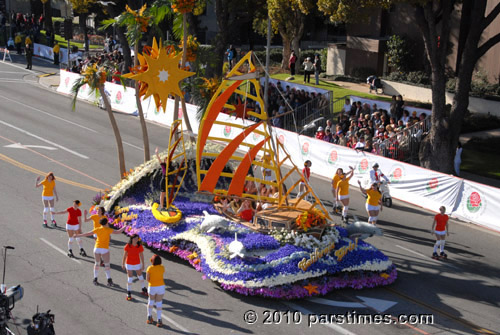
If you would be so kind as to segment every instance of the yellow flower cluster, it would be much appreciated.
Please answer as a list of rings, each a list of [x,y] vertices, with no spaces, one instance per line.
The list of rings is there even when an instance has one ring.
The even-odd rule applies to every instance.
[[[194,62],[196,59],[198,49],[200,44],[197,40],[197,38],[191,35],[189,35],[187,39],[187,46],[186,50],[184,49],[183,40],[181,40],[181,44],[179,46],[183,51],[186,55],[186,60],[189,62]]]
[[[205,78],[202,78],[204,82],[200,87],[200,94],[201,94],[203,98],[210,98],[213,96],[220,85],[220,81],[218,77],[214,77],[209,79]]]
[[[172,0],[172,8],[174,12],[184,14],[188,13],[193,11],[195,4],[195,0]]]
[[[149,23],[150,17],[144,15],[145,9],[146,11],[147,4],[144,4],[137,12],[133,10],[127,5],[126,6],[126,11],[134,16],[135,20],[138,24],[142,33],[147,31],[147,27]]]
[[[322,225],[326,223],[326,220],[324,216],[321,212],[316,209],[312,208],[314,209],[304,211],[297,217],[296,222],[298,228],[302,229],[307,232],[308,229],[313,227]]]
[[[91,88],[95,89],[99,87],[105,83],[107,74],[104,68],[102,67],[98,68],[97,65],[98,64],[94,64],[90,66],[87,66],[86,70],[82,73],[84,79],[84,83],[88,84]]]

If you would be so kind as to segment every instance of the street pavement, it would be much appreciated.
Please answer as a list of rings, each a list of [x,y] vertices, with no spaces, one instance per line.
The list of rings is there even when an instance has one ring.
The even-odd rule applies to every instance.
[[[14,55],[14,63],[0,63],[0,201],[3,214],[0,223],[0,246],[11,245],[17,249],[8,251],[6,267],[6,282],[9,286],[21,283],[25,290],[25,295],[12,312],[15,321],[9,325],[15,334],[25,334],[27,325],[39,306],[40,311],[51,310],[55,315],[56,334],[153,334],[162,333],[185,334],[371,334],[492,334],[500,332],[499,310],[500,298],[498,283],[500,276],[499,242],[500,234],[480,227],[451,220],[449,237],[445,248],[450,258],[444,262],[430,259],[434,238],[430,233],[433,213],[397,200],[379,216],[384,236],[369,238],[369,242],[388,255],[398,268],[398,278],[392,286],[358,291],[353,289],[335,291],[319,300],[284,301],[250,297],[224,291],[211,281],[205,279],[186,262],[160,252],[166,269],[165,277],[167,292],[163,301],[164,330],[146,324],[146,299],[139,295],[139,283],[134,284],[134,301],[125,301],[126,275],[120,266],[123,247],[127,240],[126,235],[114,235],[111,245],[112,277],[118,287],[96,286],[92,284],[93,259],[89,256],[71,259],[66,256],[67,236],[63,228],[42,228],[40,189],[34,189],[38,173],[53,171],[58,181],[57,186],[59,197],[55,210],[65,210],[76,198],[83,202],[82,208],[88,208],[97,189],[107,188],[119,179],[115,141],[106,113],[93,105],[78,101],[75,112],[71,108],[71,98],[39,85],[40,75],[59,71],[46,62],[35,58],[32,71],[25,70],[22,58]],[[143,162],[141,126],[136,117],[115,113],[124,143],[127,170]],[[390,321],[402,315],[431,315],[433,324],[354,324],[346,320],[342,323],[313,324],[323,313],[323,318],[342,315],[355,315],[367,314],[376,319],[376,315],[387,313]],[[168,128],[148,122],[151,147],[165,149],[168,143]],[[331,206],[330,181],[315,176],[313,167],[312,185],[327,205]],[[365,219],[364,200],[354,186],[351,190],[350,213]],[[245,322],[244,314],[254,310],[258,320],[252,324]],[[84,246],[88,254],[92,253],[93,239],[85,238]],[[64,226],[65,216],[60,214],[58,221],[60,227]],[[146,249],[145,260],[149,259],[154,251]],[[91,230],[91,223],[84,225],[83,231]],[[103,284],[106,278],[101,271],[99,279]]]

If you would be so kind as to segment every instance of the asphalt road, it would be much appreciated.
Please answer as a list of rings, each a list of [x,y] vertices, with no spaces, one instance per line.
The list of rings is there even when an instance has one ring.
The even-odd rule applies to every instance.
[[[499,234],[468,224],[452,221],[446,248],[449,258],[446,262],[430,259],[434,238],[429,232],[433,214],[400,201],[394,201],[394,206],[383,211],[378,218],[385,235],[368,240],[391,258],[398,268],[398,280],[389,287],[361,290],[342,290],[333,292],[319,300],[282,301],[243,296],[226,292],[179,259],[162,254],[166,268],[167,293],[163,302],[164,330],[146,324],[146,299],[138,295],[139,285],[134,285],[135,301],[125,301],[126,276],[119,266],[127,237],[114,234],[111,246],[112,276],[118,287],[93,286],[93,258],[69,259],[66,255],[67,235],[63,229],[46,229],[42,227],[40,189],[34,188],[37,172],[53,171],[57,177],[67,179],[69,183],[58,182],[57,187],[60,199],[55,210],[62,210],[70,206],[73,199],[81,199],[84,208],[89,208],[95,190],[112,186],[118,179],[118,166],[115,143],[106,113],[95,106],[79,102],[75,112],[71,110],[70,99],[38,85],[39,75],[57,71],[45,62],[35,58],[33,71],[24,70],[23,58],[14,56],[14,64],[0,62],[0,200],[2,215],[0,222],[0,246],[11,245],[17,249],[8,251],[6,281],[7,285],[22,284],[26,294],[12,312],[15,321],[9,325],[15,334],[25,334],[28,321],[38,308],[42,311],[50,309],[56,314],[56,334],[154,334],[167,332],[174,334],[331,334],[488,334],[500,332],[500,290],[497,283],[500,278]],[[140,125],[136,117],[115,113],[124,140],[127,169],[142,163],[143,158]],[[148,127],[152,149],[167,147],[168,129],[149,122]],[[326,204],[331,199],[329,181],[315,177],[313,165],[313,185]],[[353,187],[350,212],[366,219],[363,197]],[[355,324],[352,317],[364,314],[373,319],[373,324]],[[258,318],[254,325],[244,322],[244,313],[253,310]],[[433,324],[412,322],[422,315],[429,315]],[[391,322],[401,315],[409,317],[413,324]],[[326,323],[327,318],[344,316],[344,323]],[[91,255],[93,239],[84,239],[84,247]],[[383,313],[392,324],[374,324]],[[66,216],[60,215],[58,221],[62,227]],[[146,249],[145,258],[149,259],[153,251]],[[99,281],[106,282],[102,272]],[[19,148],[18,143],[31,147]]]

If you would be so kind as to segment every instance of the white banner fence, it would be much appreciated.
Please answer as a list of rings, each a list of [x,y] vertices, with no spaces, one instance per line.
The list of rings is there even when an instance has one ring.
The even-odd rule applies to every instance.
[[[394,198],[437,212],[440,206],[446,206],[447,212],[454,217],[500,231],[500,220],[496,217],[498,205],[500,201],[500,189],[466,180],[366,152],[359,152],[349,148],[329,143],[278,128],[273,128],[279,141],[285,145],[294,163],[300,167],[307,159],[312,161],[312,173],[327,178],[332,178],[337,168],[343,168],[346,172],[351,165],[356,169],[350,184],[358,187],[358,180],[366,181],[369,177],[369,172],[373,163],[378,162],[381,171],[391,180],[390,188],[391,194]],[[109,94],[113,109],[130,114],[135,114],[137,109],[135,102],[135,89],[127,87],[124,91],[123,86],[107,82],[104,87]],[[168,126],[173,122],[174,108],[174,100],[169,99],[165,113],[156,109],[153,98],[149,98],[142,101],[145,118]],[[61,70],[61,77],[58,92],[70,95],[72,84],[81,76],[77,74]],[[233,138],[238,135],[239,131],[230,126],[214,126],[211,132],[218,133],[220,137]],[[188,116],[194,133],[197,134],[199,126],[196,116],[197,106],[186,103]],[[254,123],[251,121],[239,119],[225,114],[219,114],[218,120],[247,126]],[[86,87],[82,87],[78,94],[79,98],[96,103],[98,102],[94,94]],[[247,143],[255,144],[264,139],[260,134],[246,138]],[[179,103],[178,117],[182,118],[182,110]]]

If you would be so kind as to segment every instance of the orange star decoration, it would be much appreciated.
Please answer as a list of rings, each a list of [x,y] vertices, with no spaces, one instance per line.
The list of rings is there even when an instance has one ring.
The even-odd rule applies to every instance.
[[[389,278],[389,274],[385,273],[381,273],[383,274],[379,275],[385,279]]]
[[[318,289],[317,291],[318,286],[313,285],[310,283],[306,286],[303,287],[308,291],[309,295],[312,295],[314,293],[319,294]]]
[[[188,256],[188,259],[192,260],[198,257],[198,254],[195,252],[194,252]]]
[[[238,100],[236,104],[232,105],[234,106],[234,110],[233,110],[228,113],[232,116],[235,116],[236,119],[239,118],[243,119],[246,118],[246,114],[251,111],[254,111],[254,109],[250,108],[247,107],[247,102],[243,103],[239,95],[237,99]]]
[[[170,254],[171,253],[175,252],[178,248],[177,246],[171,246],[169,250]]]
[[[194,72],[185,71],[179,68],[179,64],[182,57],[182,53],[175,55],[161,47],[161,41],[158,50],[158,55],[156,58],[152,52],[151,56],[146,54],[142,55],[147,66],[147,70],[143,72],[127,74],[123,77],[138,80],[147,84],[145,88],[144,98],[151,96],[158,98],[158,105],[162,105],[164,112],[166,109],[166,104],[169,95],[176,95],[182,97],[184,96],[179,86],[180,81],[195,74]],[[141,62],[139,55],[138,58]]]

